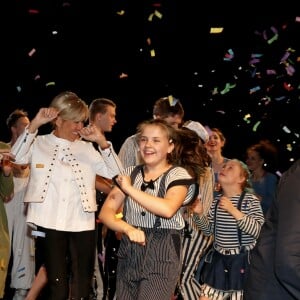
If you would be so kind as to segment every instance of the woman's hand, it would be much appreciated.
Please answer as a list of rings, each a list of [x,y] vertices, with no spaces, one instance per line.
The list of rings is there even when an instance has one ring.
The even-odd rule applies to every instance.
[[[59,111],[56,108],[50,107],[46,108],[40,108],[38,112],[34,118],[30,123],[28,127],[28,131],[31,133],[33,133],[42,125],[50,122],[55,119],[59,115]]]
[[[82,138],[88,141],[95,142],[102,148],[100,149],[105,149],[110,147],[110,145],[107,141],[104,135],[95,125],[91,124],[81,129],[79,133]]]

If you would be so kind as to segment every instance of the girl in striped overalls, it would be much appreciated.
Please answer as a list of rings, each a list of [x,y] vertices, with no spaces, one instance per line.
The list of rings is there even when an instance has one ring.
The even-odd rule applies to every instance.
[[[115,178],[116,187],[111,191],[102,207],[99,217],[102,222],[111,229],[123,233],[118,253],[118,260],[116,289],[117,299],[128,300],[144,300],[152,299],[161,300],[170,299],[173,293],[180,274],[181,266],[182,232],[184,225],[183,217],[180,211],[181,206],[194,199],[197,192],[197,185],[187,170],[174,164],[173,151],[177,143],[177,131],[163,120],[155,119],[139,124],[138,133],[139,148],[144,164],[138,167],[132,166],[127,168]],[[115,216],[122,205],[124,218],[120,219]],[[135,175],[131,176],[134,171]]]

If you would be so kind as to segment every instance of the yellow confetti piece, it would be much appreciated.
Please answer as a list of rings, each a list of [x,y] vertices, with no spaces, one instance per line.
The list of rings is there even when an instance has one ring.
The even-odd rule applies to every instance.
[[[148,21],[151,22],[152,22],[154,14],[152,13],[151,13],[148,18]]]
[[[123,217],[123,216],[122,212],[121,212],[117,214],[116,213],[115,218],[120,219],[124,218]]]
[[[149,51],[151,52],[150,53],[151,57],[155,57],[155,50],[153,49]]]
[[[178,101],[178,99],[174,98],[171,94],[170,96],[169,94],[168,99],[170,106],[175,106]]]
[[[210,33],[213,34],[222,33],[224,29],[223,27],[211,27],[210,29]]]
[[[251,118],[251,114],[246,114],[243,119],[247,124],[251,123],[250,118]]]
[[[117,15],[123,16],[124,14],[125,16],[125,11],[123,10],[119,11],[118,10]]]
[[[50,86],[54,86],[55,84],[55,82],[48,82],[47,84],[46,82],[46,87]]]
[[[160,19],[162,19],[162,15],[163,17],[162,13],[161,13],[157,10],[155,10],[154,13],[154,15]]]

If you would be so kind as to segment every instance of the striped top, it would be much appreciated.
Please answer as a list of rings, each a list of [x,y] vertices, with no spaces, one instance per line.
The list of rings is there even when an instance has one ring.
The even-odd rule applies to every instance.
[[[166,192],[170,187],[178,185],[184,185],[189,187],[186,197],[183,204],[187,204],[194,199],[198,190],[196,183],[184,168],[176,166],[161,174],[153,183],[152,188],[146,188],[145,192],[157,197],[163,176],[167,172],[165,179],[165,186],[163,187]],[[128,196],[125,200],[124,207],[126,222],[136,227],[153,228],[157,216],[147,210]],[[161,223],[160,228],[182,230],[185,224],[183,217],[179,209],[171,218],[158,217]],[[139,171],[134,180],[133,186],[140,190],[144,182],[143,178],[142,171]],[[130,175],[135,167],[132,166],[125,169],[121,174]]]
[[[247,250],[253,249],[260,234],[261,228],[264,222],[264,218],[259,199],[254,194],[246,193],[241,205],[241,211],[246,215],[241,219],[237,220],[230,214],[216,205],[217,202],[222,195],[218,195],[214,200],[207,216],[203,215],[199,216],[194,213],[194,219],[196,223],[206,235],[211,235],[215,233],[214,248],[223,254],[238,254],[240,251],[240,245],[238,235],[238,227],[241,231],[242,245]],[[240,195],[237,195],[230,198],[235,207],[237,207]],[[216,214],[216,222],[214,219],[215,209],[217,209]],[[216,225],[216,231],[214,227]]]
[[[143,163],[143,160],[140,155],[138,141],[138,136],[139,135],[135,134],[126,138],[124,142],[121,146],[118,156],[124,168],[126,168],[130,166],[133,166],[138,165]]]

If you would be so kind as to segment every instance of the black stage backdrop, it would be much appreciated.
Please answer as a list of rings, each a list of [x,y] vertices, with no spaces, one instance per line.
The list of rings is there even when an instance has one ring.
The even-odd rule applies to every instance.
[[[47,106],[55,95],[64,90],[72,90],[89,104],[94,98],[103,97],[112,98],[117,104],[117,123],[108,137],[113,142],[116,152],[127,136],[134,133],[138,122],[152,117],[152,106],[155,100],[162,96],[172,96],[181,100],[185,109],[185,120],[193,119],[209,127],[219,127],[227,138],[224,155],[244,159],[246,147],[262,139],[270,139],[279,150],[280,156],[279,172],[286,170],[299,155],[299,133],[300,41],[300,15],[276,16],[256,15],[253,10],[244,15],[243,10],[233,18],[231,13],[215,14],[213,9],[199,9],[199,1],[170,0],[166,1],[133,1],[127,0],[101,1],[90,0],[72,1],[44,0],[40,1],[15,1],[14,6],[2,12],[2,18],[8,12],[8,21],[1,21],[2,47],[0,60],[1,84],[0,94],[1,106],[1,140],[8,141],[9,135],[5,122],[8,115],[13,109],[20,108],[27,110],[31,119],[41,106]],[[46,125],[39,132],[44,133],[50,130]],[[223,32],[210,33],[214,27]]]

